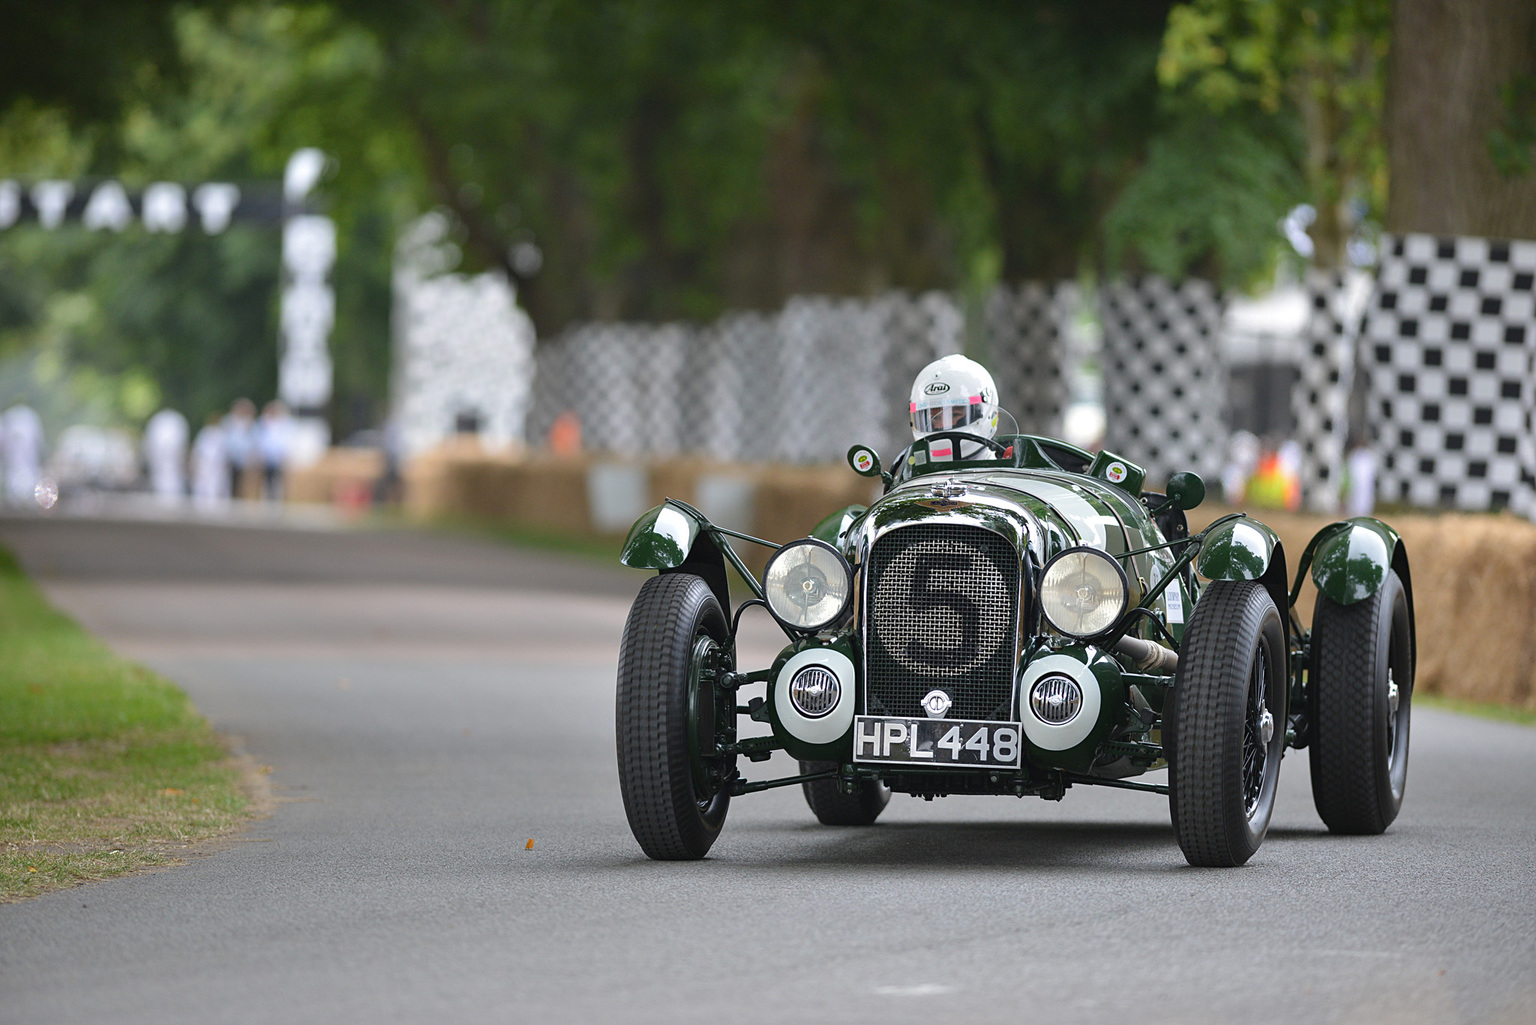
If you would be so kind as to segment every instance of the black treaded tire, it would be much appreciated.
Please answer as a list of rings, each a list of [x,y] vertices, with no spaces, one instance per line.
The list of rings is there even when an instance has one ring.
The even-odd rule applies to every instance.
[[[616,707],[617,759],[621,791],[631,831],[646,854],[656,860],[692,860],[704,857],[720,832],[729,806],[728,789],[700,794],[697,779],[700,766],[690,750],[690,687],[697,643],[711,637],[724,650],[728,644],[728,626],[718,601],[704,579],[687,573],[668,573],[651,578],[642,587],[626,620],[620,652]],[[726,764],[726,777],[734,765]]]
[[[1308,696],[1313,733],[1309,751],[1313,797],[1318,813],[1331,832],[1345,834],[1380,834],[1396,819],[1404,793],[1408,759],[1410,709],[1414,674],[1411,623],[1405,589],[1396,573],[1390,571],[1380,590],[1368,598],[1345,607],[1319,594],[1313,620],[1313,663]],[[1397,709],[1391,709],[1390,688],[1395,684],[1398,696]]]
[[[891,792],[884,784],[874,781],[859,781],[853,794],[843,792],[837,780],[828,779],[801,784],[807,803],[819,821],[825,825],[850,826],[866,826],[874,823],[890,800]],[[836,762],[802,760],[799,764],[801,775],[838,769]]]
[[[1273,600],[1264,587],[1253,581],[1215,581],[1202,593],[1185,635],[1172,699],[1174,742],[1170,756],[1170,812],[1175,834],[1188,862],[1194,866],[1233,867],[1247,863],[1263,841],[1271,817],[1285,739],[1287,689],[1284,627]],[[1264,710],[1270,712],[1271,739],[1264,744],[1259,730]]]

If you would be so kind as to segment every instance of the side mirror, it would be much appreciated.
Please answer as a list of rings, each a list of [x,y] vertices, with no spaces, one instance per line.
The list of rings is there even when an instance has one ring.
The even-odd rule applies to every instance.
[[[870,477],[881,477],[882,469],[878,455],[873,449],[862,445],[854,445],[848,450],[847,457],[848,462],[852,469],[861,476]]]
[[[1181,510],[1191,510],[1199,506],[1205,499],[1206,489],[1203,480],[1197,473],[1186,471],[1173,474],[1169,479],[1166,486],[1166,493],[1170,502]]]

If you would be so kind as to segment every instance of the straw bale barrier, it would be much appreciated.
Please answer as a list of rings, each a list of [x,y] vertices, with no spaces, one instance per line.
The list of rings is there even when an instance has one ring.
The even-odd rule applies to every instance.
[[[371,498],[372,490],[384,473],[384,456],[381,450],[369,448],[331,448],[316,462],[302,467],[289,469],[285,474],[284,489],[286,499],[292,502],[345,504],[358,501],[359,495]]]
[[[1419,642],[1417,687],[1425,692],[1536,710],[1536,525],[1509,515],[1387,513],[1380,516],[1401,532],[1409,553]],[[440,449],[414,460],[405,471],[407,511],[417,518],[472,517],[591,536],[603,534],[593,527],[588,490],[590,469],[616,461],[592,456],[562,459],[506,453],[497,456],[463,444]],[[697,505],[722,481],[737,482],[751,495],[746,521],[725,524],[780,543],[804,535],[826,515],[846,505],[868,503],[879,488],[842,465],[801,467],[722,463],[691,459],[645,463],[646,487],[641,499],[649,507],[670,496]],[[1329,518],[1256,509],[1254,515],[1274,528],[1282,538],[1292,579],[1304,546]],[[1210,504],[1191,513],[1191,528],[1197,529],[1230,509]],[[1310,623],[1315,590],[1305,585],[1296,610],[1304,623]],[[737,548],[752,568],[760,568],[768,552],[744,543]]]
[[[1408,513],[1389,511],[1376,514],[1400,532],[1409,557],[1418,641],[1416,688],[1424,692],[1536,710],[1536,525],[1510,515]],[[1305,545],[1332,518],[1255,509],[1252,515],[1274,528],[1282,539],[1292,581]],[[1310,582],[1304,586],[1296,607],[1303,624],[1310,624],[1316,592]],[[1192,531],[1232,509],[1203,506],[1190,514]]]

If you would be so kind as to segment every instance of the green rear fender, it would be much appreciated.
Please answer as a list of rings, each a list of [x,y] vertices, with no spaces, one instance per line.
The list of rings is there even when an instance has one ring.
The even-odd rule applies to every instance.
[[[1279,537],[1270,527],[1246,516],[1220,525],[1206,537],[1196,561],[1197,572],[1206,579],[1238,581],[1251,580],[1262,582],[1284,617],[1289,604],[1285,558]]]
[[[1396,569],[1412,602],[1406,552],[1399,534],[1389,525],[1370,517],[1357,517],[1332,524],[1318,532],[1308,547],[1313,550],[1311,576],[1318,590],[1339,605],[1350,605],[1368,598],[1381,588],[1390,570]]]

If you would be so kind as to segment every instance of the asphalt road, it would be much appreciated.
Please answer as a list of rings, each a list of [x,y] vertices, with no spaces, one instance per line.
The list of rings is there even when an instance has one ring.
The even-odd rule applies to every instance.
[[[29,1022],[758,1022],[1536,1022],[1536,730],[1417,710],[1408,793],[1399,821],[1381,838],[1331,838],[1312,811],[1304,756],[1287,758],[1270,839],[1245,869],[1195,870],[1182,862],[1161,797],[1077,788],[1061,804],[1000,798],[895,799],[878,826],[865,830],[818,827],[793,789],[739,798],[709,860],[691,864],[649,863],[629,836],[617,788],[612,741],[612,689],[619,631],[640,574],[439,536],[8,519],[0,536],[44,582],[54,600],[117,647],[178,681],[213,722],[271,767],[281,803],[232,847],[165,870],[0,907],[0,1022]]]

